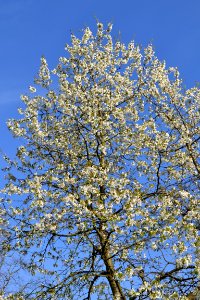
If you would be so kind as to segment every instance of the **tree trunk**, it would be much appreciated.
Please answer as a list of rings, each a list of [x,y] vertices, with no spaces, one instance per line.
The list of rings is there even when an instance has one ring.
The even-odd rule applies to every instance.
[[[104,232],[106,231],[101,230],[100,232],[99,230],[99,235],[102,248],[102,258],[105,264],[106,268],[107,276],[106,276],[110,286],[113,296],[113,300],[126,300],[126,298],[123,293],[122,289],[119,282],[115,277],[115,271],[112,259],[109,245],[108,240],[108,233]]]

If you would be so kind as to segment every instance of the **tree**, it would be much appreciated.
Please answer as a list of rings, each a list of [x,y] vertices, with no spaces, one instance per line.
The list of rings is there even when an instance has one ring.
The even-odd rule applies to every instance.
[[[29,290],[23,292],[24,299],[181,299],[198,286],[199,266],[199,226],[198,222],[200,165],[199,152],[200,130],[200,89],[196,87],[184,91],[177,68],[166,68],[166,64],[157,59],[150,44],[143,50],[132,42],[126,46],[120,41],[113,42],[111,34],[111,23],[105,30],[102,24],[98,22],[96,36],[86,27],[81,39],[71,35],[71,45],[66,45],[67,55],[59,59],[59,63],[53,71],[49,71],[46,59],[42,56],[40,70],[35,82],[35,87],[30,87],[31,94],[21,96],[25,108],[19,110],[21,118],[9,120],[8,126],[14,136],[24,141],[17,151],[15,161],[6,157],[8,165],[5,170],[7,181],[3,190],[4,196],[3,202],[9,221],[7,228],[9,235],[8,251],[20,253],[24,258],[23,266],[35,279],[40,275],[42,279]],[[13,198],[12,204],[6,202],[8,198]]]

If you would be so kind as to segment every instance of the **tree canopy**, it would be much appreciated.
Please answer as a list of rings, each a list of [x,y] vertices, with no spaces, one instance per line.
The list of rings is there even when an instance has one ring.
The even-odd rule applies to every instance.
[[[166,63],[155,56],[152,44],[143,49],[133,42],[126,45],[121,41],[112,39],[112,27],[111,23],[105,28],[98,22],[96,35],[88,28],[84,29],[81,39],[71,34],[71,44],[66,46],[66,57],[59,57],[59,62],[55,69],[49,70],[46,59],[42,57],[38,75],[35,79],[35,85],[30,87],[30,93],[22,96],[23,108],[19,109],[20,117],[8,121],[8,126],[13,135],[20,138],[22,145],[17,150],[16,157],[13,161],[6,156],[7,166],[4,170],[6,183],[2,191],[2,208],[1,212],[3,240],[2,245],[3,252],[21,257],[20,263],[23,271],[29,273],[33,284],[26,283],[8,295],[5,289],[3,299],[112,299],[116,300],[135,299],[181,299],[197,288],[200,270],[199,257],[199,199],[200,159],[199,152],[200,130],[200,89],[196,86],[188,90],[184,89],[177,68],[166,68]]]

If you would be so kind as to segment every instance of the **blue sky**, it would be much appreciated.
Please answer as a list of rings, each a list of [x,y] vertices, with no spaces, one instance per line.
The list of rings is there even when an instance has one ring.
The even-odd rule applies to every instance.
[[[157,55],[161,60],[165,59],[168,66],[177,66],[186,86],[190,87],[200,80],[200,0],[0,0],[0,138],[0,149],[12,156],[15,152],[16,142],[6,128],[6,119],[18,116],[17,109],[21,106],[20,95],[28,91],[28,86],[32,84],[39,67],[41,55],[45,55],[49,64],[53,68],[57,63],[59,57],[65,54],[64,47],[66,42],[70,42],[70,31],[78,35],[83,27],[88,26],[95,29],[97,19],[104,23],[113,22],[113,33],[115,37],[120,33],[122,41],[127,42],[133,39],[144,46],[152,41]],[[0,168],[4,161],[0,157]]]
[[[1,40],[0,53],[0,130],[1,140],[0,147],[4,152],[13,153],[16,143],[6,128],[5,123],[8,118],[17,116],[17,109],[20,105],[20,95],[27,92],[28,86],[32,84],[38,69],[41,55],[45,55],[51,68],[55,66],[59,56],[64,56],[64,44],[70,41],[70,31],[78,35],[83,27],[88,26],[94,29],[97,19],[104,23],[114,22],[113,34],[118,36],[119,32],[123,41],[127,42],[133,39],[138,43],[146,46],[150,41],[154,45],[157,55],[161,60],[165,59],[168,66],[177,66],[186,86],[190,87],[200,80],[200,0],[194,0],[122,0],[24,0],[0,0],[0,36]]]

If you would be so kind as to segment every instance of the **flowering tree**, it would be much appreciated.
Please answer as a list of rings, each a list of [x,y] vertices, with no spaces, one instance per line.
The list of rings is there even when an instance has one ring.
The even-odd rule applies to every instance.
[[[142,50],[132,42],[126,46],[119,41],[113,42],[111,35],[111,24],[105,30],[102,24],[98,22],[96,36],[86,27],[81,39],[72,35],[72,44],[66,46],[67,56],[59,58],[59,64],[53,71],[49,71],[45,58],[41,58],[41,66],[35,83],[38,88],[30,87],[32,94],[21,96],[25,107],[19,110],[22,118],[10,120],[7,124],[13,135],[24,140],[24,144],[18,148],[15,161],[7,160],[9,166],[5,169],[7,182],[4,188],[4,208],[3,219],[8,219],[7,230],[7,239],[4,249],[16,252],[23,256],[23,267],[36,279],[34,287],[23,290],[24,299],[170,299],[181,299],[198,285],[199,266],[198,213],[200,166],[199,152],[200,130],[200,89],[195,87],[184,92],[177,68],[166,68],[165,62],[160,62],[155,56],[151,45]],[[12,194],[17,194],[11,204],[6,202]]]

